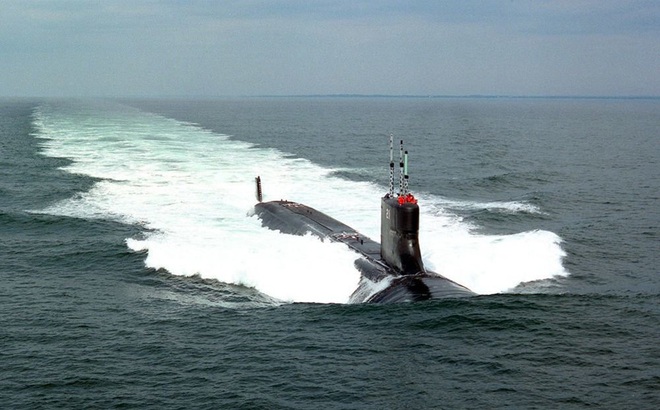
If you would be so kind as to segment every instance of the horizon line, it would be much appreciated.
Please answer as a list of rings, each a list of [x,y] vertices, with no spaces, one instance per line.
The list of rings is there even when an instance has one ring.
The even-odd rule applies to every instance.
[[[36,99],[40,98],[49,99],[212,99],[235,98],[389,98],[432,99],[596,99],[605,100],[609,99],[648,100],[660,99],[660,95],[656,96],[652,95],[542,95],[519,95],[497,94],[379,94],[338,93],[330,94],[255,94],[233,95],[162,95],[144,96],[136,95],[76,96],[0,96],[0,100],[15,99]]]
[[[339,93],[335,94],[293,94],[289,95],[285,94],[270,94],[245,96],[245,97],[262,98],[294,98],[298,97],[317,98],[415,98],[482,98],[486,99],[507,98],[516,99],[514,98],[527,99],[660,99],[660,96],[646,95],[519,95],[497,94],[467,94],[463,95],[441,94],[372,94],[347,93]]]

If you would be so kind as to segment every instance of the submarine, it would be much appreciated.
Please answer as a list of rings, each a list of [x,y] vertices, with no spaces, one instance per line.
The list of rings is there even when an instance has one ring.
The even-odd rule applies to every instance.
[[[400,143],[399,156],[399,192],[394,194],[393,136],[390,136],[389,190],[381,199],[381,225],[380,244],[345,224],[313,208],[297,202],[282,200],[263,202],[261,179],[258,175],[255,179],[257,202],[254,207],[254,213],[260,220],[263,226],[286,234],[299,235],[311,234],[325,240],[342,243],[358,254],[354,264],[361,274],[358,286],[349,298],[349,303],[395,303],[475,296],[476,294],[466,287],[425,268],[422,260],[418,236],[420,220],[420,210],[417,200],[408,188],[408,152],[403,150],[403,139]]]

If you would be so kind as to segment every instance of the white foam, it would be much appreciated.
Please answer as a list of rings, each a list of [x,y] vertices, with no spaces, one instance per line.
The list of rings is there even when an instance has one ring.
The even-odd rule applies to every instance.
[[[444,198],[434,198],[430,200],[430,205],[442,209],[446,207],[448,208],[460,210],[488,210],[513,214],[518,213],[543,214],[543,212],[535,205],[523,202],[511,201],[495,201],[483,202],[475,201],[473,202],[457,200],[452,200]]]
[[[34,121],[46,155],[69,158],[75,161],[65,170],[103,179],[88,192],[51,206],[46,212],[86,218],[111,218],[130,223],[139,223],[153,230],[145,239],[127,238],[127,244],[132,250],[147,250],[146,265],[165,269],[175,275],[194,275],[252,287],[275,298],[288,301],[345,303],[358,283],[359,274],[353,265],[355,254],[340,244],[325,243],[311,236],[299,237],[281,234],[262,228],[256,217],[249,216],[254,202],[254,176],[261,175],[265,200],[288,199],[305,203],[329,214],[375,239],[379,239],[380,199],[383,188],[362,182],[352,182],[331,176],[334,170],[320,167],[304,159],[289,158],[286,154],[272,149],[259,148],[195,126],[111,103],[88,104],[68,103],[44,105],[36,112]],[[506,236],[477,235],[459,218],[438,206],[446,199],[428,195],[419,199],[424,214],[420,241],[428,267],[481,293],[493,293],[507,290],[522,282],[568,274],[561,265],[563,254],[559,237],[550,232],[536,231]],[[517,213],[519,204],[503,204]]]

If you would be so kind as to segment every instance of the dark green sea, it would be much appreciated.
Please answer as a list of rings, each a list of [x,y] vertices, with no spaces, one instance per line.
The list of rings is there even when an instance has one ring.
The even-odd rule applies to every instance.
[[[106,100],[0,99],[0,408],[255,409],[660,408],[660,100],[606,99],[412,98],[245,98],[204,100]],[[426,266],[474,290],[479,296],[468,299],[385,305],[347,304],[359,278],[351,251],[338,244],[268,231],[252,214],[255,175],[263,178],[265,199],[287,199],[306,203],[378,240],[380,197],[388,190],[388,134],[404,140],[410,153],[410,186],[422,207],[420,241]]]

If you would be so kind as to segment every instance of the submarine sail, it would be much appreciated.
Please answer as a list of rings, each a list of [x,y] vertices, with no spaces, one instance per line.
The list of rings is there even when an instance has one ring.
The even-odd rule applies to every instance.
[[[350,303],[385,303],[419,301],[431,299],[467,297],[476,295],[467,288],[439,274],[426,270],[423,264],[418,237],[420,220],[417,200],[408,190],[408,153],[403,151],[403,140],[400,145],[399,193],[394,193],[393,139],[390,135],[390,190],[381,199],[381,233],[380,244],[358,232],[349,226],[311,207],[295,202],[283,200],[262,202],[261,177],[256,178],[258,204],[254,206],[254,213],[259,217],[263,226],[286,234],[303,235],[310,233],[323,239],[343,243],[358,254],[355,265],[361,274],[359,284],[349,299]]]

